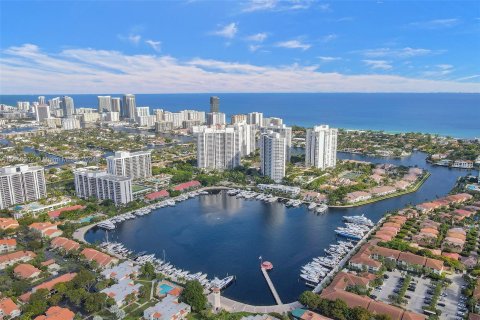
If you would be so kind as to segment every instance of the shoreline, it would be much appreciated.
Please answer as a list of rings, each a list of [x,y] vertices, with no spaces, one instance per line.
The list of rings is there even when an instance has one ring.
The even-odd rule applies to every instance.
[[[351,204],[345,205],[337,205],[327,206],[330,208],[349,208],[358,207],[393,198],[416,192],[425,182],[431,175],[431,174],[432,173],[428,172],[427,173],[420,181],[419,180],[413,189],[400,192],[398,192],[387,195],[381,197],[369,199],[369,200]]]

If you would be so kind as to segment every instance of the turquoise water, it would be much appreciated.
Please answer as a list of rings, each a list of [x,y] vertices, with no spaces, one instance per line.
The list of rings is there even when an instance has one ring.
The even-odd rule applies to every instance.
[[[142,94],[136,95],[137,106],[149,106],[153,109],[162,108],[172,111],[176,111],[188,108],[208,111],[209,105],[209,95],[216,95],[220,96],[220,110],[228,115],[256,111],[262,112],[267,116],[274,116],[283,118],[287,124],[292,125],[311,126],[324,123],[338,128],[383,130],[393,132],[425,132],[464,138],[480,137],[480,94],[432,93],[425,94],[409,93],[374,93],[370,94],[348,93],[295,93],[273,94],[266,93],[258,94]],[[71,95],[74,99],[76,107],[97,107],[97,95]],[[33,101],[38,97],[32,95],[28,96],[0,95],[0,103],[13,104],[20,100]],[[121,96],[121,94],[104,93],[114,96]],[[53,97],[48,94],[47,99]]]
[[[160,284],[160,288],[159,293],[162,295],[166,294],[172,290],[174,288],[166,284],[162,284],[161,286]]]

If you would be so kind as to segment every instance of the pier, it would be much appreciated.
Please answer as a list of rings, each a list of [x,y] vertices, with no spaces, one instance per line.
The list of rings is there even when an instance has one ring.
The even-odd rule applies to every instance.
[[[278,293],[275,288],[265,268],[261,266],[260,268],[264,276],[271,291],[278,306],[279,305],[283,305],[283,304]]]

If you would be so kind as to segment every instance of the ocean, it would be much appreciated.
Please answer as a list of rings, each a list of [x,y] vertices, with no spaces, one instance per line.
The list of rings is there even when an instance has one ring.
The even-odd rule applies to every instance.
[[[176,111],[184,109],[195,109],[209,111],[209,96],[214,95],[220,96],[220,111],[226,113],[228,117],[233,114],[244,113],[255,111],[263,112],[265,117],[272,116],[283,118],[285,123],[289,125],[310,126],[321,124],[328,124],[333,127],[352,129],[361,129],[382,130],[390,132],[419,132],[432,133],[462,138],[469,138],[480,137],[480,94],[431,93],[291,93],[213,93],[209,94],[140,94],[136,95],[137,106],[150,106],[152,110],[162,108],[171,111]],[[76,107],[97,107],[97,94],[86,94],[80,95],[72,94]],[[0,103],[5,104],[15,105],[17,101],[33,101],[37,100],[37,95],[0,95]],[[59,95],[46,95],[47,99]],[[121,96],[121,94],[107,94],[103,95]]]

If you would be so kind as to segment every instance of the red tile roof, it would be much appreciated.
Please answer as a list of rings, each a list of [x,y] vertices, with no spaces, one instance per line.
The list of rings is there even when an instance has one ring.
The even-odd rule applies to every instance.
[[[18,244],[17,243],[16,239],[0,239],[0,246],[5,245],[5,246],[14,247]]]
[[[201,186],[201,184],[199,181],[193,180],[192,181],[186,182],[178,185],[173,188],[173,189],[177,191],[181,191],[187,189]]]
[[[78,242],[68,239],[64,237],[57,237],[51,241],[51,246],[54,248],[61,248],[66,251],[78,250],[80,248],[80,244]]]
[[[15,261],[19,260],[25,257],[35,258],[36,256],[36,254],[34,252],[30,251],[18,251],[13,253],[5,254],[0,256],[0,264],[3,263]]]
[[[17,221],[17,220],[9,218],[0,218],[0,229],[4,230],[9,228],[14,229],[20,226],[19,225]]]
[[[425,263],[425,267],[436,270],[441,271],[443,270],[444,266],[444,265],[443,261],[435,259],[429,258],[427,258]]]
[[[351,308],[358,307],[362,307],[366,309],[372,300],[369,297],[357,295],[343,290],[327,287],[329,288],[324,289],[321,294],[321,298],[327,299],[333,301],[338,299],[342,300]]]
[[[52,218],[58,218],[62,212],[72,211],[77,210],[84,209],[85,207],[86,206],[78,205],[73,205],[75,206],[71,206],[62,208],[48,212],[49,217]]]
[[[30,264],[19,264],[13,270],[16,277],[23,279],[28,279],[39,274],[42,271],[35,267]]]
[[[26,293],[19,297],[21,301],[26,302],[29,300],[31,293],[37,291],[35,290],[43,289],[52,290],[55,285],[59,283],[63,283],[71,281],[76,275],[76,273],[68,273],[60,276],[49,281],[43,283],[34,287],[31,291]]]
[[[405,311],[402,317],[402,320],[426,320],[428,317],[422,314],[417,313],[409,311]]]
[[[91,261],[95,261],[97,262],[99,266],[104,267],[117,260],[117,259],[97,250],[90,248],[85,248],[81,253],[87,260]]]
[[[413,264],[417,265],[424,266],[426,261],[426,258],[409,252],[401,252],[399,256],[398,260],[401,261],[405,262],[409,264]]]
[[[389,316],[391,320],[401,320],[404,311],[400,308],[391,305],[378,301],[372,301],[369,305],[367,310],[374,314],[382,314],[387,315]]]
[[[3,298],[5,299],[0,300],[0,312],[1,310],[0,315],[2,313],[6,315],[11,315],[14,311],[19,310],[20,310],[18,306],[14,303],[12,299],[8,298]]]
[[[66,308],[64,308],[57,306],[52,306],[46,311],[46,315],[41,315],[36,317],[35,320],[73,320],[75,316],[73,312]]]
[[[147,194],[145,197],[149,200],[154,200],[160,198],[168,197],[169,195],[168,191],[166,190],[161,190],[159,191]]]

